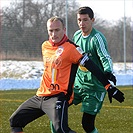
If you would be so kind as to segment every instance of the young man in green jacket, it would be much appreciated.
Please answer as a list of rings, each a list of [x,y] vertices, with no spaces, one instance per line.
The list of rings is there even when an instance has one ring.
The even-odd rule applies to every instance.
[[[75,32],[73,39],[76,44],[76,45],[80,46],[82,50],[86,53],[88,53],[89,57],[101,70],[106,75],[108,79],[112,81],[116,84],[116,79],[114,75],[113,74],[113,65],[112,60],[109,54],[108,49],[107,42],[105,37],[100,31],[96,30],[93,26],[93,22],[95,21],[94,16],[93,10],[89,7],[80,7],[78,11],[77,16],[77,20],[79,28],[79,30]],[[106,94],[106,91],[104,87],[94,75],[84,67],[80,66],[79,67],[76,77],[75,81],[74,90],[74,99],[73,103],[77,105],[77,104],[82,103],[81,111],[83,112],[82,123],[83,129],[88,133],[98,133],[97,129],[95,127],[95,121],[97,113],[99,112],[102,107],[103,102]]]

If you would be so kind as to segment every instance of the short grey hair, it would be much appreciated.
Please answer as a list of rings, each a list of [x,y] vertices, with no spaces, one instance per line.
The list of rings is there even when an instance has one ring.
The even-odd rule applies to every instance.
[[[49,18],[47,22],[48,22],[51,21],[49,22],[60,21],[62,24],[64,28],[65,26],[64,20],[60,17],[56,16],[55,16],[51,17],[50,20]]]

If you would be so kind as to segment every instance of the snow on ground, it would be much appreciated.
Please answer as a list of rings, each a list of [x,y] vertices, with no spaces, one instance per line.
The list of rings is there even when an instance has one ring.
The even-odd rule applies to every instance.
[[[1,75],[0,82],[0,90],[20,89],[34,89],[38,88],[40,84],[41,76],[43,73],[43,62],[33,61],[0,61],[0,71]],[[117,86],[123,85],[133,85],[133,63],[126,63],[126,72],[124,69],[124,64],[122,63],[114,63],[114,73],[117,79]]]

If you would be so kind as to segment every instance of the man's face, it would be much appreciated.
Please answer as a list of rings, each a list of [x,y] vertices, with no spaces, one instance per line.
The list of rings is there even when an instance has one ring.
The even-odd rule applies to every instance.
[[[78,25],[81,30],[83,35],[85,36],[89,35],[92,29],[92,25],[94,21],[94,18],[91,19],[88,14],[77,14],[77,21]]]
[[[64,28],[62,23],[58,20],[57,20],[53,22],[49,21],[47,23],[47,27],[49,38],[55,43],[59,43],[62,39],[65,33],[65,28]]]

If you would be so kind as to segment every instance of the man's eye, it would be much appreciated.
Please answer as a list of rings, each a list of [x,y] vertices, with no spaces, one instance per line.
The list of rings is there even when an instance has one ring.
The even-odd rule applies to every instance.
[[[52,32],[52,30],[49,30],[49,32]]]
[[[56,31],[59,31],[61,29],[56,29]]]
[[[84,19],[84,21],[89,21],[86,19]]]

